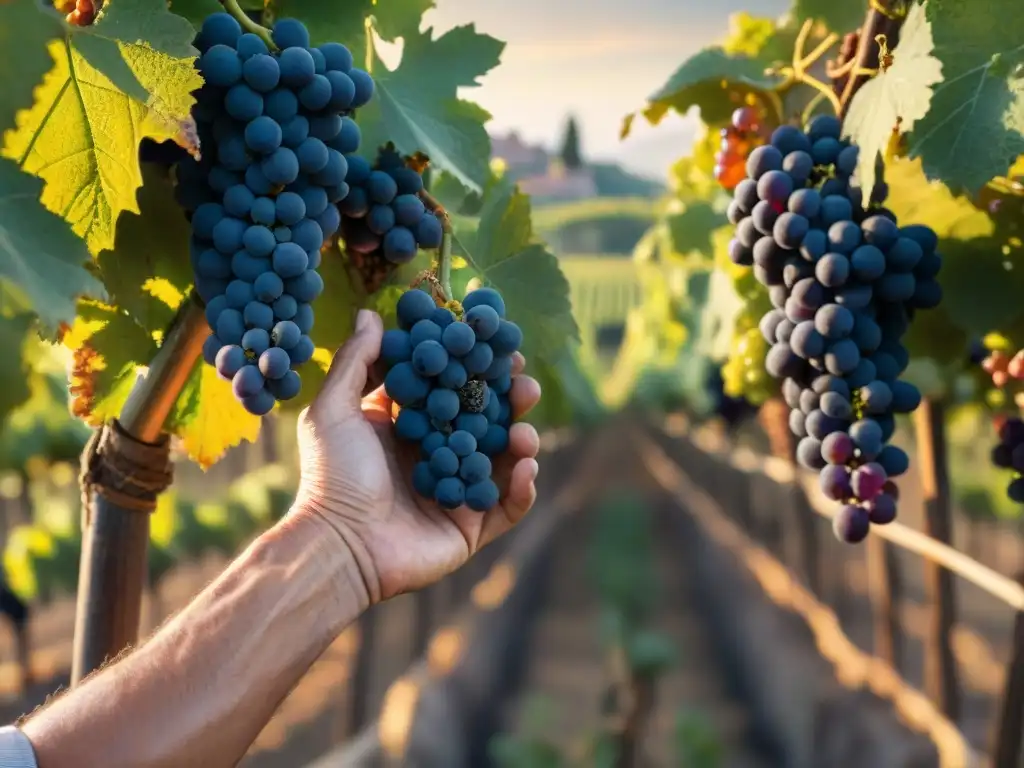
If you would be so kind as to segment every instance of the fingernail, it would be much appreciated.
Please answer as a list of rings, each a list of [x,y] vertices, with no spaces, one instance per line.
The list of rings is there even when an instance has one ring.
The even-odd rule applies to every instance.
[[[530,469],[531,481],[536,480],[539,472],[539,465],[537,461],[531,459],[531,465]]]
[[[369,327],[373,313],[367,309],[362,309],[358,311],[357,315],[355,328],[356,332],[361,332]]]

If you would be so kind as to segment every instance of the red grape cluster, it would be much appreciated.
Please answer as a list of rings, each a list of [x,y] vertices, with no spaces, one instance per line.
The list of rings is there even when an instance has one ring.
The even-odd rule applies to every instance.
[[[714,177],[725,189],[731,191],[746,177],[746,161],[753,149],[766,143],[766,138],[762,115],[753,106],[745,106],[734,111],[730,125],[722,129],[720,148],[715,157]]]

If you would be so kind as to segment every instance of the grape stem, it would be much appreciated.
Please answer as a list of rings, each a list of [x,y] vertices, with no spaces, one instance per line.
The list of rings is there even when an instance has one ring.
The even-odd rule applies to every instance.
[[[899,32],[906,14],[896,11],[900,0],[872,0],[864,23],[861,28],[856,55],[852,60],[853,64],[850,75],[840,98],[840,108],[837,113],[840,118],[845,118],[853,98],[860,87],[872,77],[877,70],[871,69],[872,65],[877,67],[880,63],[881,48],[878,41],[881,34],[890,47],[895,47],[898,41]]]
[[[435,273],[445,300],[449,301],[454,299],[450,283],[452,255],[451,251],[452,245],[452,229],[450,216],[442,204],[425,189],[420,191],[419,196],[425,207],[440,219],[443,233],[439,256],[435,269]]]
[[[794,84],[801,83],[811,87],[823,98],[827,98],[832,104],[834,110],[838,115],[840,108],[840,101],[831,88],[807,71],[839,40],[839,36],[833,33],[824,38],[811,52],[805,53],[806,44],[814,25],[814,20],[808,19],[803,24],[795,41],[791,65],[778,69],[777,73],[786,79],[780,88],[786,88]]]
[[[277,51],[278,48],[272,39],[270,30],[255,22],[249,18],[239,5],[237,0],[219,0],[225,11],[238,21],[240,25],[245,31],[256,35],[261,38],[271,51]]]

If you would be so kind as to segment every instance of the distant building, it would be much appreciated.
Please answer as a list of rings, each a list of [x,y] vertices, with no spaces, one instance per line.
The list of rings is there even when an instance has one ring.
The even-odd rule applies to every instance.
[[[528,144],[514,131],[506,135],[492,136],[492,158],[508,177],[517,182],[522,190],[537,202],[568,202],[596,197],[655,197],[663,193],[664,185],[626,172],[618,164],[582,161],[582,165],[574,170],[566,168],[561,156],[551,153],[542,146]]]
[[[518,179],[525,175],[546,174],[550,161],[550,156],[544,148],[539,146],[531,146],[523,142],[519,134],[513,131],[505,137],[499,136],[492,137],[492,156],[503,161],[509,174]]]
[[[527,145],[514,131],[507,136],[492,138],[492,156],[504,166],[507,175],[517,181],[522,191],[538,202],[557,201],[563,202],[596,197],[599,193],[593,170],[586,166],[571,170],[564,167],[560,158],[551,156],[543,147]]]

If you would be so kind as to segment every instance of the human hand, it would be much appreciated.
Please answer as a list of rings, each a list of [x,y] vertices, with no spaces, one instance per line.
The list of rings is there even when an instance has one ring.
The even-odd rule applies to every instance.
[[[450,512],[416,494],[411,485],[412,468],[419,459],[419,446],[401,442],[394,436],[391,402],[381,386],[364,397],[371,368],[378,358],[383,328],[380,316],[365,309],[358,314],[356,332],[336,354],[320,394],[300,416],[298,427],[301,477],[295,512],[324,522],[352,552],[372,603],[427,586],[460,567],[476,552],[512,528],[529,511],[535,500],[539,436],[531,424],[517,423],[511,427],[509,452],[494,459],[494,478],[502,492],[501,502],[483,514],[463,506]],[[522,373],[526,360],[517,353],[513,368],[513,385],[509,395],[513,418],[521,417],[537,404],[541,395],[539,383]]]

